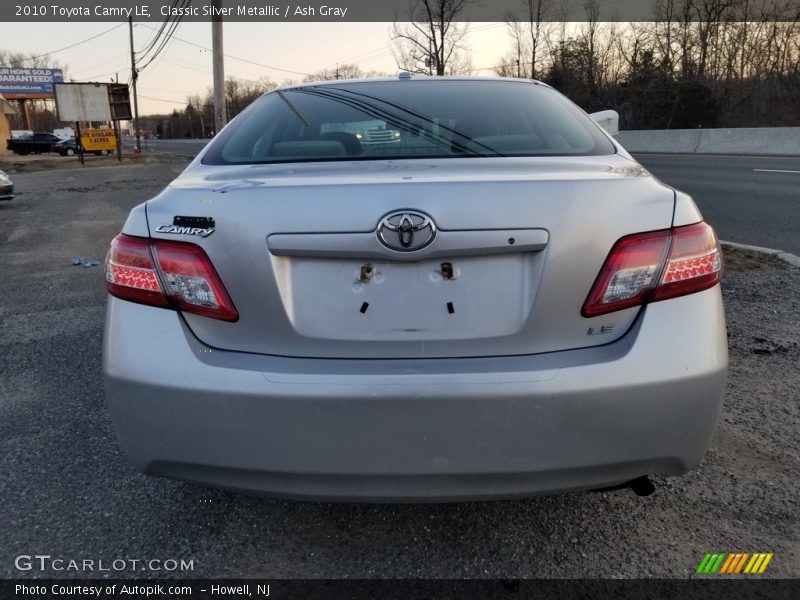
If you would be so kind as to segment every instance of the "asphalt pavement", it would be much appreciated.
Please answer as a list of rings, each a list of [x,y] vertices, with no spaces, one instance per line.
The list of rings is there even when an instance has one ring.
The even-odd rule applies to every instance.
[[[800,256],[800,157],[763,157],[695,155],[640,154],[634,157],[657,177],[669,185],[692,195],[707,221],[713,225],[722,240],[782,250]],[[207,144],[206,140],[179,140],[143,140],[145,152],[166,152],[193,158]]]
[[[185,165],[185,160],[159,155],[124,164],[12,174],[19,194],[12,202],[0,203],[0,267],[4,289],[0,299],[0,577],[86,577],[107,575],[83,568],[73,571],[35,568],[19,571],[17,557],[45,554],[54,559],[111,563],[116,560],[183,561],[191,570],[164,571],[143,565],[110,574],[119,577],[437,577],[441,578],[596,577],[691,577],[706,552],[774,552],[766,577],[800,577],[800,541],[797,528],[800,455],[796,424],[800,419],[800,331],[800,272],[773,258],[736,252],[728,258],[724,290],[730,330],[731,369],[723,416],[710,451],[699,468],[680,478],[654,478],[658,491],[643,499],[628,491],[572,494],[503,502],[425,505],[335,504],[285,501],[227,492],[143,475],[134,470],[118,449],[104,400],[100,361],[106,294],[102,266],[72,265],[75,257],[102,261],[110,240],[119,230],[130,208],[158,193]]]
[[[662,181],[691,195],[699,207],[704,217],[715,229],[723,240],[781,250],[800,256],[800,157],[765,157],[693,155],[641,154],[634,157]]]

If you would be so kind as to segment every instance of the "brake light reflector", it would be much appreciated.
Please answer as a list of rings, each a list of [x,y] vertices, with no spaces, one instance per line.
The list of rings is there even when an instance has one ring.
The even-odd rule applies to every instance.
[[[194,244],[134,237],[120,234],[112,242],[106,262],[106,276],[109,293],[119,298],[143,304],[169,308],[227,321],[237,321],[238,313],[204,250]]]
[[[721,280],[722,266],[721,254],[716,236],[708,224],[702,222],[693,225],[627,236],[619,240],[611,250],[584,304],[581,313],[584,317],[592,317],[654,301],[695,293],[713,287]]]

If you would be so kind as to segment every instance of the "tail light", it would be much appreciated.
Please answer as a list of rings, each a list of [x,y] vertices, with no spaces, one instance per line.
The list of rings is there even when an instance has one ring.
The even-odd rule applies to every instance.
[[[106,261],[106,279],[109,293],[116,297],[138,303],[173,309],[227,321],[237,321],[238,314],[219,277],[204,250],[195,244],[135,237],[120,234],[112,242]]]
[[[600,272],[583,306],[581,313],[584,317],[592,317],[643,304],[698,292],[712,287],[720,281],[722,273],[722,258],[718,242],[713,230],[707,223],[701,222],[696,224],[664,230],[631,235],[620,239],[613,247]]]

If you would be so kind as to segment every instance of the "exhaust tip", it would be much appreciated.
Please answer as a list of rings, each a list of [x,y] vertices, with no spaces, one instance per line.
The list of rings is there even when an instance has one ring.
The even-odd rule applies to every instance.
[[[647,476],[642,476],[629,482],[628,486],[637,496],[642,497],[649,496],[655,492],[655,485],[651,482]]]

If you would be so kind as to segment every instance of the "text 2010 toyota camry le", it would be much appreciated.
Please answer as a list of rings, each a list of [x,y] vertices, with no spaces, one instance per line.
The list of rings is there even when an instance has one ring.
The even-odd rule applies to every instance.
[[[717,239],[689,197],[656,181],[584,113],[548,85],[520,80],[401,77],[394,79],[342,81],[288,87],[265,95],[238,116],[163,193],[133,210],[106,258],[109,301],[105,333],[104,370],[107,398],[121,447],[144,473],[287,496],[335,499],[429,500],[496,498],[622,485],[655,474],[680,474],[697,465],[708,446],[719,414],[727,366],[726,332],[720,291],[721,257]]]

